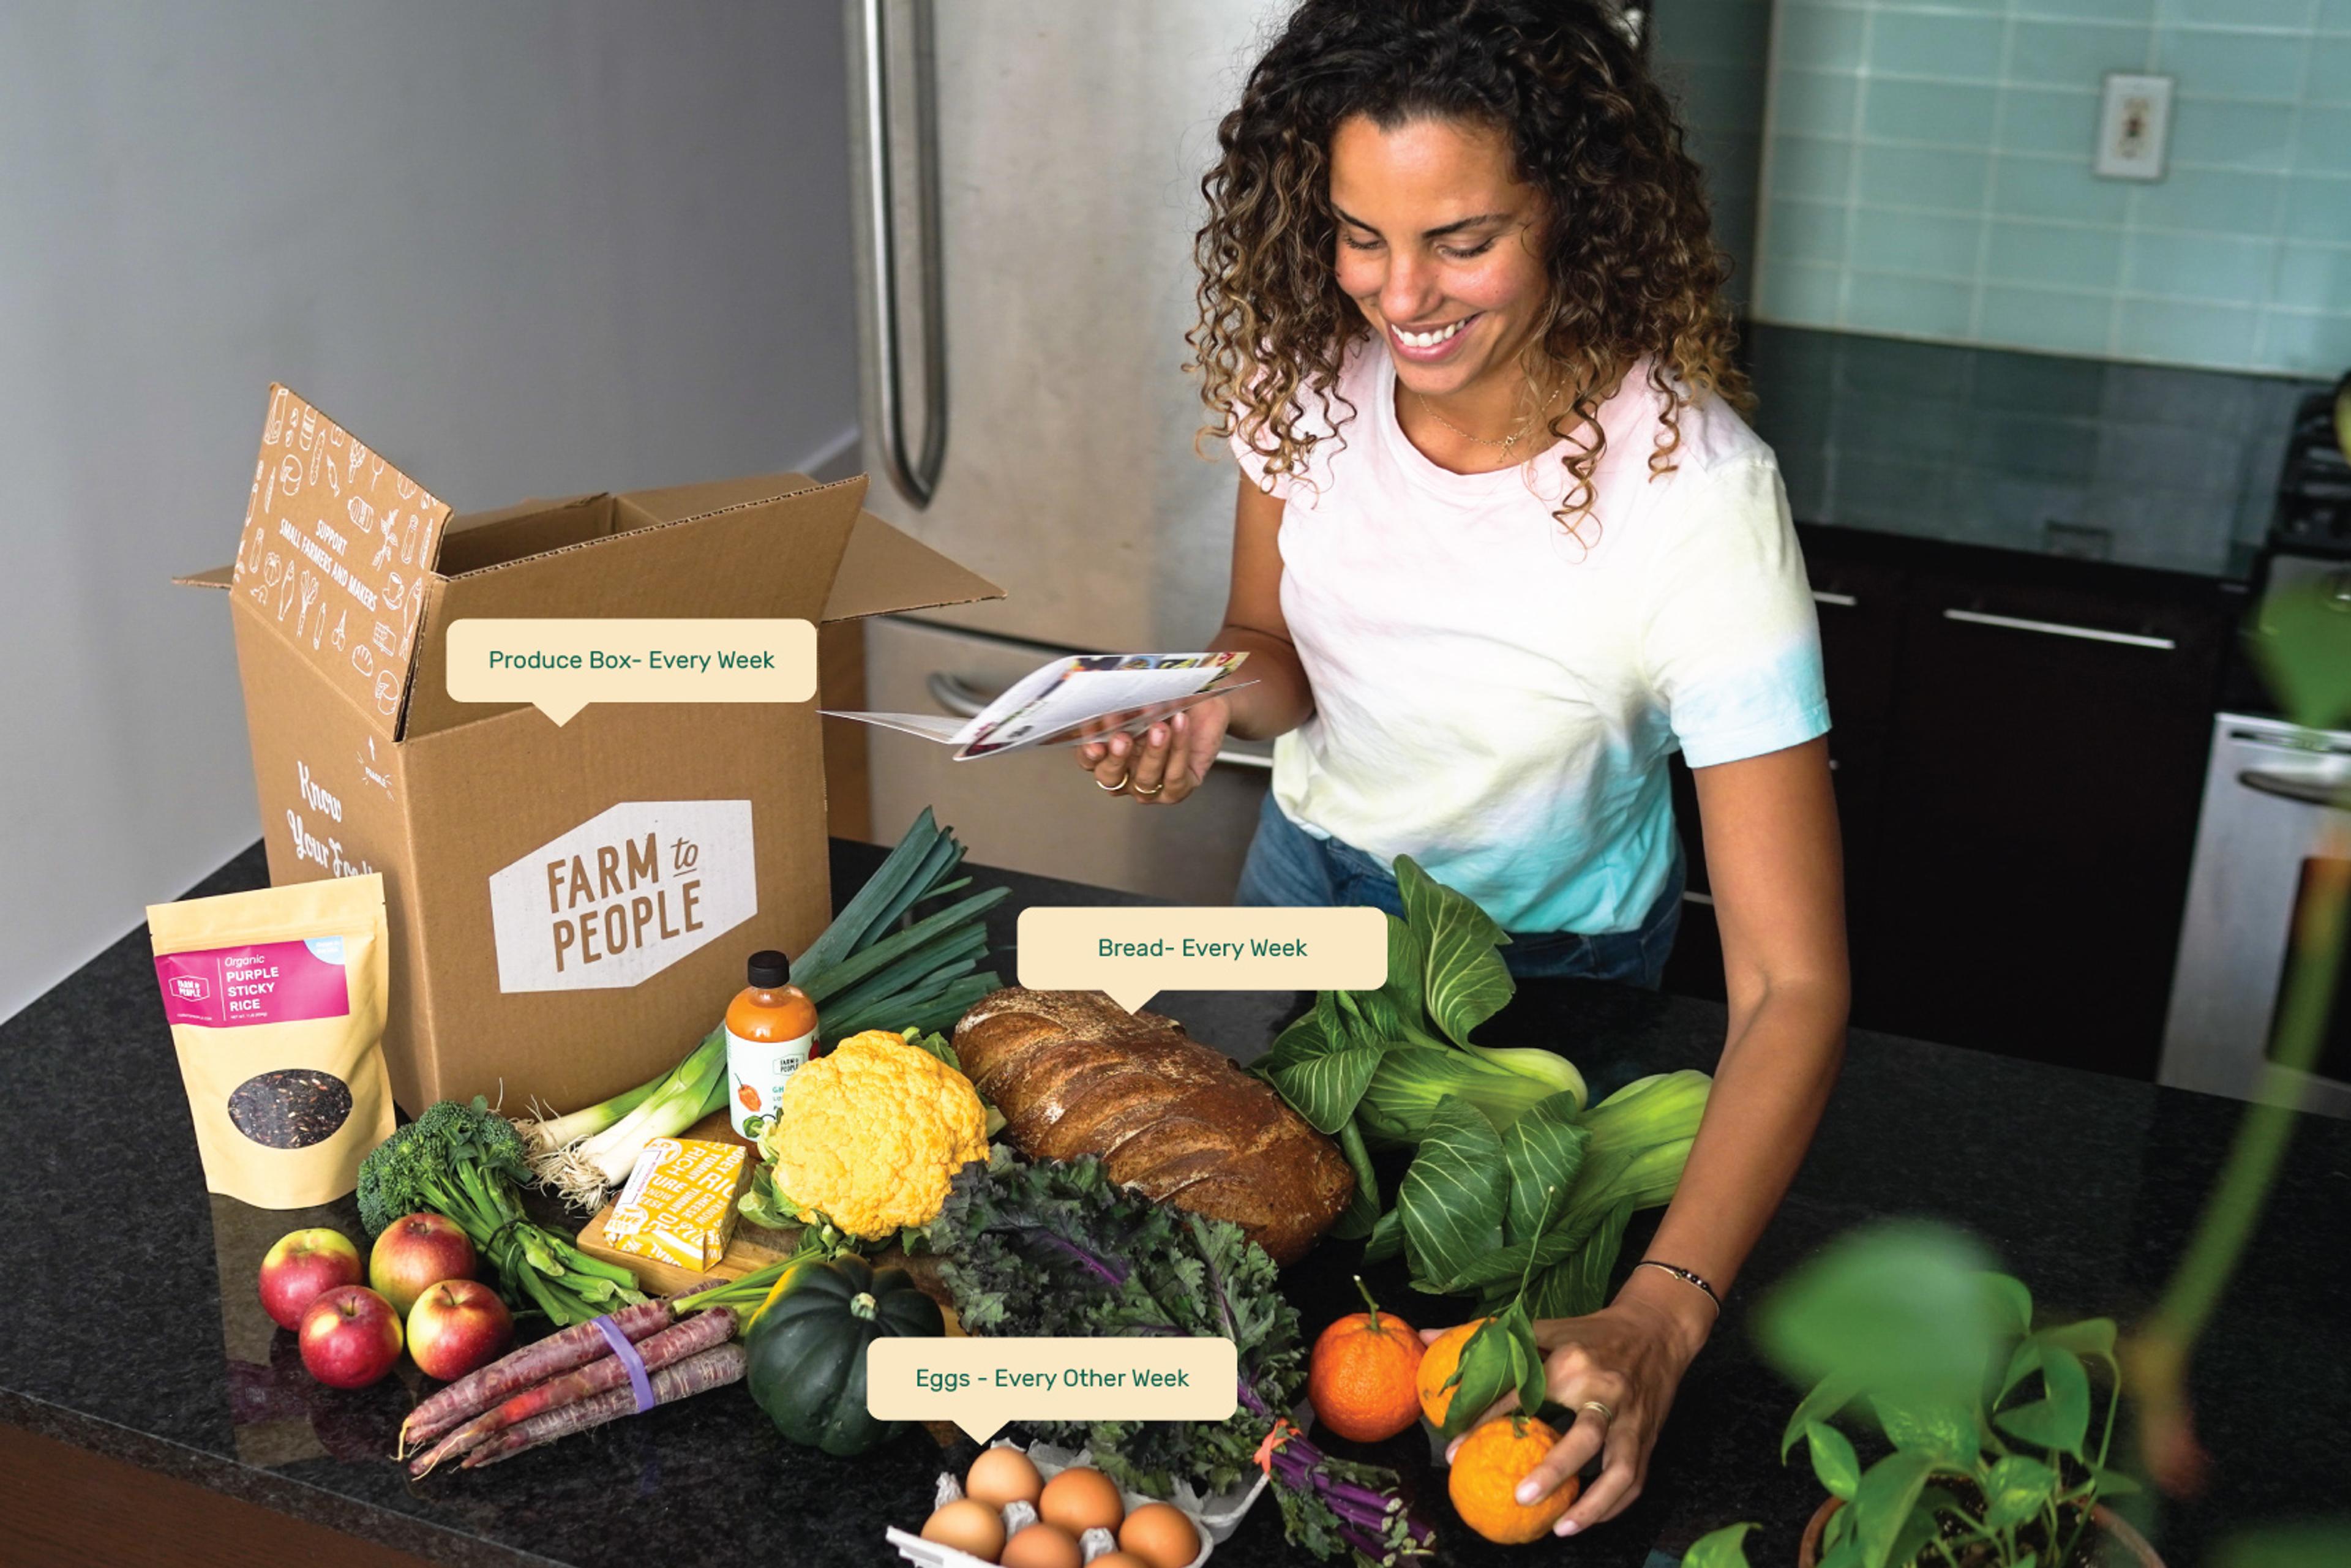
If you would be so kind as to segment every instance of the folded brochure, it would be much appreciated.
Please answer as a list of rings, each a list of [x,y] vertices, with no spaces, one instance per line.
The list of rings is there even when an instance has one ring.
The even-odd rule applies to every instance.
[[[1014,684],[969,718],[933,715],[823,710],[828,716],[858,720],[957,747],[954,760],[967,760],[1038,746],[1081,744],[1114,733],[1136,733],[1159,720],[1207,699],[1253,683],[1230,679],[1249,656],[1245,652],[1218,652],[1074,655],[1051,661]]]

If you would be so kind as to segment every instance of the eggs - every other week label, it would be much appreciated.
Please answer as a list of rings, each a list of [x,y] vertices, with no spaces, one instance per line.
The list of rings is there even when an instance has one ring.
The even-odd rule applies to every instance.
[[[948,1420],[982,1443],[1011,1421],[1224,1420],[1237,1408],[1238,1363],[1234,1343],[1227,1338],[1106,1337],[891,1338],[875,1339],[867,1349],[868,1410],[878,1420]]]

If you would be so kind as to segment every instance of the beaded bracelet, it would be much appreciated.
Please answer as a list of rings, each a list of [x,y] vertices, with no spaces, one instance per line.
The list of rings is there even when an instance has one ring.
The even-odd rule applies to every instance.
[[[1645,1259],[1635,1264],[1635,1268],[1646,1267],[1657,1269],[1701,1291],[1711,1301],[1719,1316],[1722,1307],[1721,1300],[1716,1291],[1704,1278],[1693,1271],[1662,1260]]]

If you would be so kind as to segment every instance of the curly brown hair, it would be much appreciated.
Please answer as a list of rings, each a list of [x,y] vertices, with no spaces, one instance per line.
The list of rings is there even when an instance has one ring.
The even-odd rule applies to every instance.
[[[1240,104],[1219,122],[1220,158],[1201,182],[1210,215],[1196,235],[1199,322],[1186,336],[1213,418],[1201,440],[1243,434],[1272,476],[1300,476],[1319,437],[1307,428],[1306,400],[1332,401],[1344,354],[1371,327],[1335,279],[1338,225],[1328,194],[1329,145],[1338,125],[1359,113],[1384,130],[1432,116],[1495,127],[1510,139],[1517,176],[1573,221],[1545,225],[1549,319],[1529,347],[1529,380],[1563,378],[1567,406],[1548,423],[1552,437],[1568,443],[1569,489],[1556,514],[1573,534],[1589,516],[1605,440],[1598,408],[1643,355],[1664,407],[1651,474],[1668,472],[1680,438],[1677,412],[1705,392],[1744,408],[1751,402],[1745,377],[1732,361],[1733,329],[1722,295],[1729,263],[1713,241],[1702,179],[1673,108],[1610,9],[1597,0],[1302,0],[1249,76]]]

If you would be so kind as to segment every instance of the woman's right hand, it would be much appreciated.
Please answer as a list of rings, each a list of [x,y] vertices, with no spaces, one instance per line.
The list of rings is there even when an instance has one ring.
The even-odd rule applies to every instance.
[[[1130,798],[1144,805],[1173,805],[1187,798],[1204,780],[1223,743],[1230,716],[1229,698],[1213,695],[1156,724],[1138,737],[1121,734],[1078,747],[1078,761],[1102,790]]]

